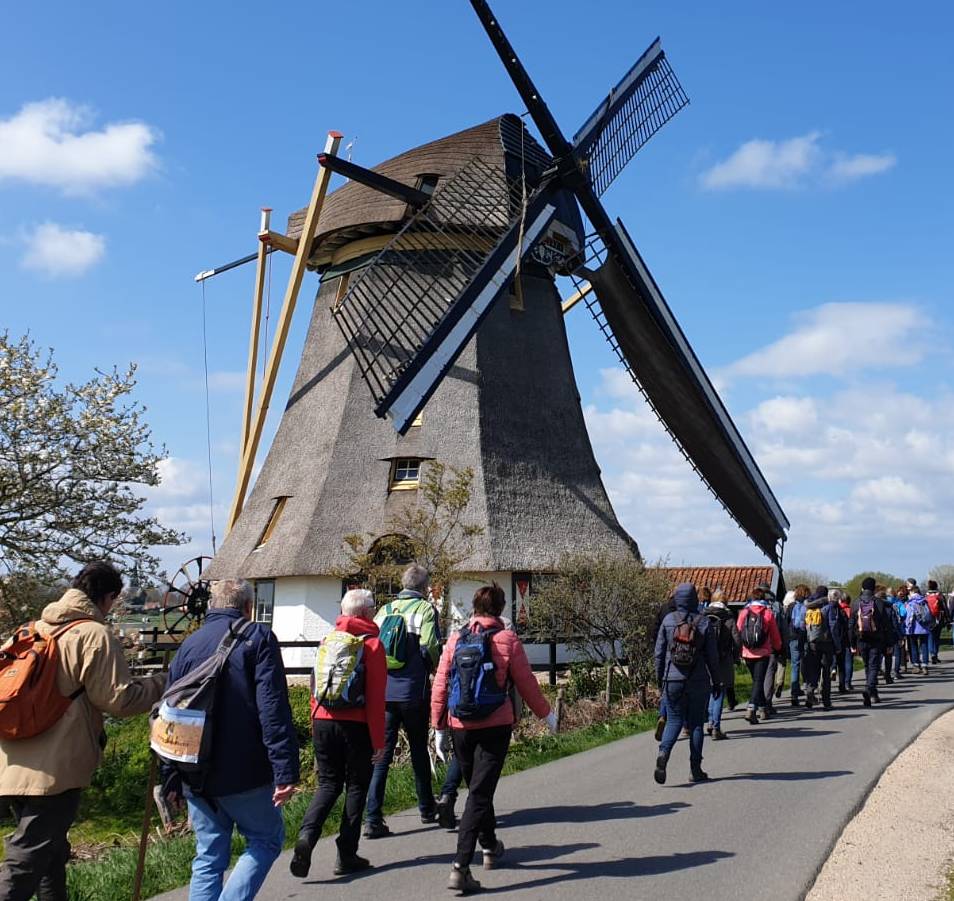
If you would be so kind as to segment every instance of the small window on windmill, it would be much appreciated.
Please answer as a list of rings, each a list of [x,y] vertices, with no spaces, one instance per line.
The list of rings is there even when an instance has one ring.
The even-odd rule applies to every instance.
[[[418,458],[399,458],[392,461],[390,484],[390,490],[399,490],[418,489],[420,482],[420,469],[422,461]]]
[[[415,186],[418,190],[428,195],[432,195],[436,188],[439,178],[438,174],[422,174],[417,177],[417,182]]]
[[[254,614],[254,621],[271,625],[273,619],[275,586],[274,580],[256,580],[254,584],[255,595]]]
[[[284,510],[288,497],[282,496],[275,499],[275,504],[265,528],[255,548],[257,550],[263,547],[269,540],[272,536]]]
[[[423,412],[419,413],[412,422],[411,425],[412,428],[417,427],[421,427],[423,423]]]

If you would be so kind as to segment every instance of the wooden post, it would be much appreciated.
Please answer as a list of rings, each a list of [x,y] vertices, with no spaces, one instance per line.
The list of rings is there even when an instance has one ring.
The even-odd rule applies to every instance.
[[[246,385],[240,448],[240,457],[239,461],[240,471],[251,426],[257,366],[263,295],[265,284],[268,249],[268,244],[261,240],[263,234],[268,234],[271,208],[262,208],[259,235],[259,246],[257,258],[255,284],[253,298]]]
[[[156,782],[158,774],[158,760],[156,754],[150,750],[150,767],[147,782],[147,788],[144,806],[144,816],[138,851],[137,865],[134,878],[132,901],[140,901],[146,854],[152,814],[153,798],[153,788]]]
[[[554,640],[549,643],[548,681],[550,686],[556,686],[557,682],[557,644]]]
[[[556,701],[554,707],[557,723],[557,732],[559,732],[562,721],[565,701],[565,689],[561,687],[557,692]]]
[[[324,200],[326,195],[331,173],[329,169],[319,167],[303,226],[277,325],[273,343],[264,374],[260,397],[243,452],[235,493],[227,525],[228,531],[233,527],[243,508],[258,447],[264,427],[281,360]],[[335,154],[343,136],[337,132],[329,132],[324,153]]]
[[[607,669],[605,691],[605,703],[608,710],[611,706],[612,684],[612,680],[614,667],[612,662],[608,662]]]

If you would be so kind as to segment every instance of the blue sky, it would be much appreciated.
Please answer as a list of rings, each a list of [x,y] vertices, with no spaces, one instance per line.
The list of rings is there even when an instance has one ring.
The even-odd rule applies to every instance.
[[[604,2],[582,14],[578,3],[498,0],[494,8],[565,131],[571,133],[657,33],[692,102],[644,149],[604,197],[611,213],[624,219],[704,364],[708,367],[793,522],[786,562],[841,578],[867,566],[916,576],[950,558],[947,512],[954,500],[954,416],[950,402],[954,214],[950,169],[954,129],[949,111],[954,69],[949,44],[954,15],[946,4],[685,4]],[[190,530],[196,549],[208,550],[200,289],[191,281],[195,272],[254,251],[259,206],[273,206],[275,225],[306,201],[327,129],[344,131],[356,161],[369,166],[420,143],[522,107],[466,0],[436,2],[317,4],[126,4],[21,6],[0,32],[0,324],[54,348],[64,376],[80,380],[94,367],[140,363],[138,397],[147,407],[156,438],[171,451],[165,481],[149,502],[170,523]],[[618,514],[649,556],[691,563],[756,563],[760,556],[706,494],[619,374],[582,308],[567,317],[577,374],[596,451]],[[216,505],[220,535],[234,477],[252,271],[246,267],[207,285]],[[306,283],[273,413],[282,409],[315,285]],[[271,303],[280,304],[286,269],[276,262]],[[170,564],[189,552],[179,548],[163,555]]]

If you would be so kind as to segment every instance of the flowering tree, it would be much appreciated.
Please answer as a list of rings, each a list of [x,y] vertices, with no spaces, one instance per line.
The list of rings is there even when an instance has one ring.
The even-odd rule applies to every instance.
[[[138,563],[143,574],[154,573],[159,561],[148,551],[151,546],[183,543],[185,536],[141,512],[145,501],[136,488],[159,484],[158,465],[166,451],[152,447],[150,430],[142,418],[143,408],[127,399],[135,385],[135,370],[102,372],[83,384],[60,384],[51,352],[44,355],[27,336],[14,340],[0,332],[0,602],[6,607],[35,592],[36,579],[49,586],[66,575],[73,565],[108,558],[124,569]]]

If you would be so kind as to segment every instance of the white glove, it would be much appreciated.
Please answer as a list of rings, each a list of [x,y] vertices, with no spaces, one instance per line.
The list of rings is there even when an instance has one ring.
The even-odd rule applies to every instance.
[[[556,713],[552,709],[545,719],[546,724],[549,730],[552,734],[556,734],[558,730],[558,723]]]
[[[446,730],[435,730],[435,754],[442,763],[447,763],[447,757],[451,747],[450,738]]]

